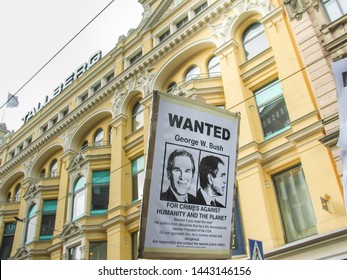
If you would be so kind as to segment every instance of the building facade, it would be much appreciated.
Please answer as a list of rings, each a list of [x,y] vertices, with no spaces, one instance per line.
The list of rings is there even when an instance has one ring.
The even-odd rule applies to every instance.
[[[262,240],[266,259],[347,259],[347,220],[340,177],[333,150],[322,140],[329,135],[314,86],[305,67],[305,60],[300,43],[295,36],[295,25],[287,6],[290,1],[241,0],[180,0],[176,1],[138,0],[144,9],[141,25],[119,38],[117,45],[103,57],[97,52],[55,90],[50,101],[26,115],[24,124],[17,132],[4,134],[0,145],[1,259],[136,259],[143,180],[145,175],[152,95],[153,90],[191,98],[241,114],[240,132],[237,171],[237,189],[233,259],[247,259],[249,254],[247,239]],[[323,9],[323,2],[315,1]]]

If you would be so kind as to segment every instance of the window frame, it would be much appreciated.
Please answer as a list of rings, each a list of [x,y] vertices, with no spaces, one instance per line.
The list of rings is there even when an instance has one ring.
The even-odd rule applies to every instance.
[[[109,197],[110,177],[110,171],[108,170],[98,170],[92,172],[92,184],[91,205],[91,215],[105,214],[108,210]],[[96,196],[95,198],[94,193],[94,191],[98,190],[96,189],[103,190],[107,189],[105,194],[105,192],[100,191],[100,195],[102,196],[106,195],[107,197],[107,202],[104,208],[100,209],[94,209]],[[98,174],[105,174],[102,177],[96,176]],[[103,179],[103,180],[100,180],[100,178]],[[96,181],[100,181],[99,183]]]
[[[303,170],[300,164],[284,170],[271,176],[274,185],[277,201],[282,223],[285,242],[290,243],[314,235],[318,233],[316,225],[317,225],[317,221],[311,198],[305,177]],[[293,237],[294,232],[291,231],[297,229],[303,226],[303,219],[305,223],[313,221],[308,221],[309,218],[314,220],[315,225],[311,227],[311,231],[305,235],[294,238]],[[289,173],[293,173],[299,171],[295,174],[299,174],[300,171],[302,175],[298,175],[296,179],[291,177],[284,186],[277,183],[275,179],[286,176]],[[305,207],[305,211],[310,209],[312,217],[308,217],[308,213],[302,214],[301,219],[299,215],[301,211],[293,208],[298,208]],[[296,197],[294,197],[298,189],[295,183],[299,181],[300,183],[304,183],[304,186],[301,186],[300,195],[296,195]],[[289,204],[285,206],[287,207],[282,206],[280,200],[281,196],[287,198],[283,201]],[[295,193],[294,191],[283,193],[288,189],[292,189],[292,186],[296,188]],[[290,205],[290,199],[295,200],[295,199],[300,200]],[[302,200],[306,198],[305,206],[303,206]],[[296,213],[294,218],[290,219],[290,215],[293,216],[292,213]],[[299,234],[296,231],[295,234]],[[287,224],[292,223],[293,225]],[[285,211],[289,209],[289,211]]]
[[[145,164],[144,155],[142,155],[133,160],[132,159],[131,165],[132,185],[132,201],[134,202],[138,200],[142,199],[142,193],[144,182],[144,176]],[[138,181],[142,180],[142,182]]]
[[[221,67],[219,58],[216,56],[212,56],[209,60],[207,64],[208,73],[209,77],[217,77],[221,76]],[[220,71],[214,71],[212,70],[217,70],[216,69]]]
[[[26,223],[25,228],[24,240],[24,244],[27,244],[35,240],[36,234],[37,223],[38,217],[38,207],[36,203],[32,203],[29,207],[27,211],[27,214],[25,222]]]
[[[290,121],[288,110],[283,93],[283,90],[280,83],[278,79],[275,79],[260,88],[254,91],[255,101],[263,133],[264,140],[267,140],[291,128]],[[265,115],[261,115],[263,114],[267,106],[271,108],[270,106],[277,103],[278,104],[283,104],[280,111],[279,116],[273,116],[274,114],[271,115],[271,119],[265,117]],[[281,123],[282,127],[272,132],[268,130],[272,122],[280,119],[284,121]],[[280,90],[276,93],[272,94],[276,89]],[[266,96],[271,94],[272,98],[269,98]],[[274,87],[272,92],[271,89],[272,87]],[[280,123],[279,121],[276,123]]]
[[[198,65],[191,65],[187,70],[185,73],[184,80],[187,83],[198,78],[199,78],[200,74],[200,67],[199,69]]]
[[[57,199],[52,199],[54,200],[45,200],[43,201],[42,214],[41,220],[40,235],[39,239],[42,240],[50,240],[53,236],[55,225],[56,217],[57,203]],[[52,204],[51,202],[56,205],[49,205],[49,206],[46,204]],[[45,233],[49,233],[50,234],[45,234]]]
[[[259,55],[270,47],[270,45],[268,41],[266,36],[264,27],[261,23],[256,21],[252,23],[246,28],[242,34],[242,44],[246,60],[247,61],[248,61]],[[247,46],[251,46],[256,45],[257,47],[254,51],[253,48]],[[260,48],[261,45],[264,45],[264,47]]]
[[[74,221],[85,215],[86,207],[86,198],[87,194],[86,189],[87,181],[85,176],[81,175],[75,181],[73,187],[72,194],[71,215],[71,221]],[[84,186],[79,186],[79,184],[83,184],[79,181],[83,179],[84,181]]]
[[[103,145],[104,137],[104,129],[102,128],[98,128],[95,133],[93,139],[93,145],[94,147],[101,146]]]
[[[323,6],[326,14],[331,23],[332,22],[342,17],[347,14],[347,5],[346,3],[344,7],[341,3],[344,3],[340,0],[321,0]],[[335,11],[330,10],[327,6],[334,5]],[[338,9],[339,15],[335,15],[336,9]],[[346,11],[343,10],[346,9]]]
[[[132,132],[136,131],[144,126],[144,108],[142,104],[138,101],[137,101],[132,108],[131,115],[132,113]],[[135,123],[138,122],[138,124]]]

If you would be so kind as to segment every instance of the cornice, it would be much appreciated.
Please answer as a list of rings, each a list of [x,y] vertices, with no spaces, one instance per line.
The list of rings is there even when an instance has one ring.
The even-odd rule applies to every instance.
[[[38,150],[44,145],[46,144],[55,137],[60,135],[74,123],[85,115],[90,112],[93,107],[95,107],[107,98],[113,93],[114,89],[114,85],[107,85],[102,92],[91,97],[81,106],[72,111],[67,117],[63,119],[33,142],[30,146],[27,147],[17,155],[9,161],[3,165],[0,169],[0,175],[2,176],[14,167],[22,163],[26,159],[30,157]]]

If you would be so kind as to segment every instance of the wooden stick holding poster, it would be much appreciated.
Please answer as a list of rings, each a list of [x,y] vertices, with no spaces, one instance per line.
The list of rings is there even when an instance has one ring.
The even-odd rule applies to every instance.
[[[150,259],[226,259],[231,258],[235,180],[238,144],[240,115],[183,97],[153,92],[152,113],[144,189],[143,195],[139,241],[139,257]]]

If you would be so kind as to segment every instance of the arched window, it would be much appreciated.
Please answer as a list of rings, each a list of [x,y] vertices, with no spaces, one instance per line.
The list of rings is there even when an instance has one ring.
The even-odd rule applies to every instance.
[[[83,215],[85,211],[86,191],[86,177],[82,176],[78,178],[78,179],[75,183],[73,188],[72,209],[72,220],[74,220],[78,218]]]
[[[47,170],[43,169],[41,171],[40,177],[43,178],[46,176],[46,171]]]
[[[264,32],[264,28],[263,25],[258,22],[251,24],[248,28],[247,28],[243,34],[243,45],[246,56],[246,59],[249,60],[262,52],[268,48],[269,46],[266,36]]]
[[[220,76],[221,72],[220,63],[219,58],[215,56],[214,56],[209,60],[208,65],[208,71],[209,77],[213,77]]]
[[[58,174],[58,160],[56,159],[54,159],[51,164],[50,167],[50,177],[56,177]]]
[[[22,185],[18,184],[15,189],[14,198],[14,202],[19,202],[20,200],[20,190],[21,186]]]
[[[37,206],[38,205],[34,204],[29,207],[26,219],[26,225],[25,240],[25,244],[26,244],[34,240],[35,235],[35,231],[37,224]]]
[[[89,145],[87,140],[85,140],[82,145],[81,147],[81,151],[82,151],[88,147],[88,145]]]
[[[94,146],[101,146],[103,144],[104,136],[104,132],[102,128],[99,128],[95,134],[94,139]]]
[[[176,82],[171,82],[173,83],[170,83],[168,87],[166,92],[168,93],[172,93],[172,91],[176,88],[177,84]]]
[[[187,82],[193,79],[194,79],[198,78],[200,74],[200,70],[198,66],[194,65],[190,67],[187,71],[185,77],[185,82]]]
[[[141,102],[137,102],[134,106],[132,112],[132,131],[135,131],[140,128],[143,127],[144,121],[144,117],[143,106],[139,103]]]
[[[11,192],[8,192],[6,200],[8,202],[12,201],[11,200]]]

